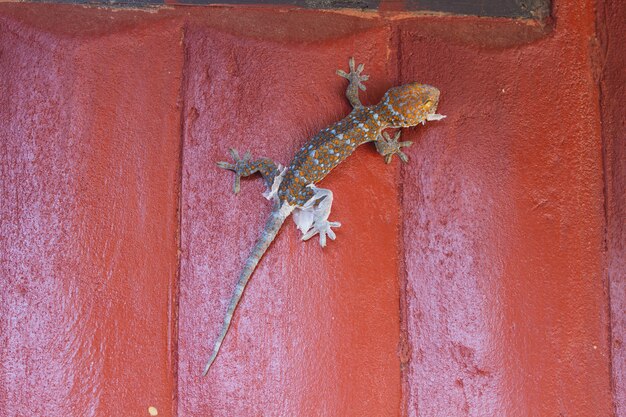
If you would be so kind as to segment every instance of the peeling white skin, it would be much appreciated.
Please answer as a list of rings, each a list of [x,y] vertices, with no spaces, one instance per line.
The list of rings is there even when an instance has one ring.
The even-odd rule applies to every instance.
[[[285,202],[285,203],[282,204],[279,210],[279,215],[284,217],[285,218],[286,218],[292,213],[295,208],[295,206],[293,206]]]
[[[293,217],[297,227],[303,234],[306,234],[312,226],[314,221],[314,212],[310,209],[296,208],[293,213]]]
[[[298,228],[303,234],[302,240],[307,240],[317,234],[320,234],[320,246],[326,247],[327,237],[334,241],[336,237],[334,231],[330,228],[342,226],[339,222],[329,222],[328,220],[331,210],[333,198],[333,193],[329,190],[319,188],[312,184],[308,185],[314,192],[314,196],[302,206],[297,208],[294,212],[294,220]]]
[[[280,174],[275,176],[271,188],[265,191],[263,195],[266,199],[270,200],[277,198],[277,193],[282,182],[285,173],[287,168],[280,165],[278,167],[279,171],[280,169]]]

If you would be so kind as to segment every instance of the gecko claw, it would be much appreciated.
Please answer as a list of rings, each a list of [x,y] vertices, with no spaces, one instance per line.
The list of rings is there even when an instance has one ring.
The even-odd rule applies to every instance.
[[[335,72],[342,77],[347,79],[358,88],[363,91],[366,91],[366,86],[362,83],[369,79],[369,75],[362,75],[361,73],[364,68],[364,64],[360,64],[355,69],[355,62],[354,58],[350,58],[349,63],[350,72],[348,73],[340,69]]]
[[[234,182],[233,191],[236,194],[238,194],[240,190],[240,181],[241,177],[248,165],[251,158],[251,154],[248,150],[241,159],[237,150],[232,147],[229,151],[235,163],[234,164],[222,161],[217,162],[217,166],[222,169],[224,169],[232,171],[236,174]]]
[[[387,133],[388,132],[383,132],[378,138],[375,144],[377,150],[384,158],[385,163],[389,164],[392,160],[392,155],[398,155],[402,162],[407,163],[410,158],[403,152],[402,152],[401,148],[410,146],[414,143],[411,141],[407,141],[399,142],[398,140],[400,137],[400,132],[396,133],[392,139]]]
[[[311,238],[317,234],[319,234],[320,238],[320,245],[325,248],[327,241],[327,236],[332,240],[336,240],[336,233],[330,228],[334,227],[337,228],[342,225],[338,222],[330,222],[326,220],[317,220],[313,225],[303,236],[301,240],[305,241]]]
[[[229,170],[233,170],[235,169],[234,165],[227,162],[221,161],[220,161],[216,163],[218,167],[224,169]]]
[[[327,221],[330,214],[333,198],[333,193],[329,190],[318,188],[312,184],[307,185],[313,192],[313,196],[294,213],[294,218],[299,230],[303,232],[302,240],[306,241],[317,234],[320,236],[320,245],[325,248],[327,241],[327,237],[332,240],[335,240],[336,236],[332,228],[336,228],[342,225],[338,222]]]

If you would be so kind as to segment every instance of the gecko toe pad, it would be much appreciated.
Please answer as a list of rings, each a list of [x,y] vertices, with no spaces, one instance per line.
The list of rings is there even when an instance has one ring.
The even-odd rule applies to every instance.
[[[335,240],[336,236],[332,228],[341,226],[340,222],[329,222],[328,218],[330,214],[333,198],[333,193],[329,190],[318,188],[311,184],[309,186],[314,192],[313,197],[302,206],[298,208],[294,211],[294,220],[298,228],[303,234],[302,240],[307,240],[319,233],[320,237],[320,245],[325,248],[327,241],[327,237],[332,240]]]
[[[336,236],[335,232],[330,228],[335,227],[339,227],[342,225],[338,222],[330,222],[326,220],[321,220],[317,222],[314,222],[312,227],[303,235],[302,240],[306,241],[317,234],[319,234],[320,238],[320,245],[325,248],[327,241],[327,235],[331,240],[335,240]]]

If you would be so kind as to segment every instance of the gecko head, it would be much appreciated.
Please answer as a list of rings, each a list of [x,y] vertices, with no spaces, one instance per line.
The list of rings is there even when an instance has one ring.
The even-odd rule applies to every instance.
[[[420,123],[424,123],[429,120],[438,120],[446,116],[437,115],[436,111],[439,100],[440,92],[438,89],[429,85],[416,83],[412,83],[392,88],[387,91],[381,101],[376,107],[376,111],[384,122],[390,127],[397,128],[414,126]]]

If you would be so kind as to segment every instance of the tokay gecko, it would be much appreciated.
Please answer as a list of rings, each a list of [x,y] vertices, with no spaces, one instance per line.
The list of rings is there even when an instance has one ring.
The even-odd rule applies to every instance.
[[[353,57],[349,62],[350,73],[338,69],[337,74],[349,80],[346,96],[353,108],[350,114],[338,122],[324,129],[311,139],[297,152],[290,165],[285,167],[265,158],[252,161],[249,151],[241,159],[235,149],[230,150],[234,163],[218,162],[220,168],[235,171],[234,193],[238,193],[240,189],[240,178],[259,172],[269,189],[263,195],[274,203],[274,207],[261,234],[246,261],[229,304],[220,334],[215,342],[212,354],[204,370],[205,376],[215,360],[230,326],[233,315],[247,284],[257,265],[288,216],[293,213],[297,228],[303,233],[302,240],[307,240],[319,233],[320,245],[325,247],[328,239],[334,240],[336,236],[332,229],[340,226],[339,222],[329,221],[333,195],[330,190],[319,188],[314,185],[328,175],[330,171],[352,154],[359,145],[373,141],[376,148],[387,164],[394,154],[406,163],[409,159],[400,148],[411,146],[412,142],[399,142],[399,131],[392,139],[383,129],[412,127],[424,122],[442,120],[445,116],[436,113],[440,93],[437,88],[425,84],[411,83],[389,89],[378,104],[364,107],[359,98],[359,90],[365,90],[363,83],[369,76],[361,74],[365,65],[356,66]]]

